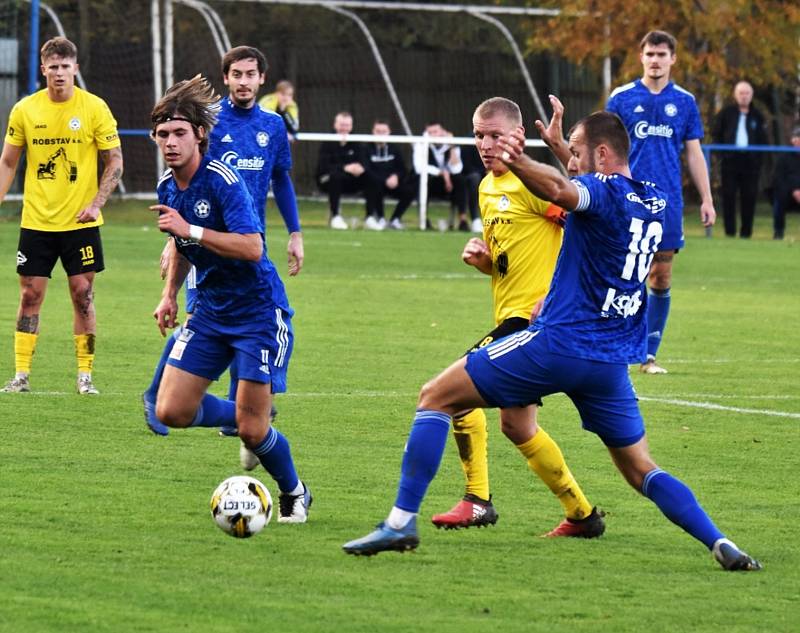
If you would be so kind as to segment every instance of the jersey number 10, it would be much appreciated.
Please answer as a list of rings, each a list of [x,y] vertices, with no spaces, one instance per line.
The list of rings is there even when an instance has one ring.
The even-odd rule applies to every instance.
[[[620,278],[631,281],[635,268],[637,273],[638,281],[643,282],[647,276],[655,253],[662,238],[662,225],[658,222],[652,222],[648,224],[646,232],[644,234],[644,220],[637,218],[632,218],[629,229],[632,236],[629,246],[629,251],[626,257],[625,264]]]

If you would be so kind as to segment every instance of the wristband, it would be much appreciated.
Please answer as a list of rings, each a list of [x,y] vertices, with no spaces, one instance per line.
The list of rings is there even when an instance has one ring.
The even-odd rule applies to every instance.
[[[204,228],[200,226],[196,225],[189,225],[189,236],[191,241],[195,243],[199,243],[202,239],[204,232]]]

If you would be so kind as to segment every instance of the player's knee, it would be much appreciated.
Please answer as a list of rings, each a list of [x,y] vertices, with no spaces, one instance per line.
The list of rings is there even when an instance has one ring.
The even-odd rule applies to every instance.
[[[167,400],[159,399],[156,405],[156,416],[164,425],[174,428],[185,428],[191,425],[195,412],[187,410],[181,407],[176,406]]]
[[[237,420],[238,430],[239,437],[245,445],[251,448],[256,447],[265,438],[265,432],[268,431],[268,421],[266,424],[266,431],[265,430],[265,423],[254,424],[243,421]]]
[[[34,309],[41,305],[43,298],[43,292],[30,286],[21,288],[21,307],[23,311]]]
[[[434,379],[424,384],[420,391],[418,402],[418,408],[439,410],[443,404],[440,391],[437,387],[436,380]]]

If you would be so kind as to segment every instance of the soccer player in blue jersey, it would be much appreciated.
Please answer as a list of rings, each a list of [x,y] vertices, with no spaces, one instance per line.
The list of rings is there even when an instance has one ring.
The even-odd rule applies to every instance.
[[[242,179],[234,169],[207,154],[208,136],[216,120],[217,96],[204,78],[199,76],[171,87],[151,112],[152,134],[169,168],[159,181],[158,188],[158,228],[174,237],[176,252],[169,262],[164,292],[154,314],[161,332],[177,325],[177,294],[192,264],[196,271],[198,301],[190,323],[182,328],[170,354],[157,396],[156,415],[165,424],[179,429],[191,426],[217,427],[233,415],[242,440],[279,486],[279,523],[305,523],[312,499],[309,490],[297,476],[288,441],[269,422],[272,394],[286,390],[286,372],[293,345],[290,308],[284,287],[266,252],[262,220]],[[208,387],[232,362],[237,368],[239,383],[235,403],[206,393]]]
[[[681,150],[685,147],[689,173],[701,197],[700,218],[705,227],[713,225],[716,219],[707,166],[700,145],[704,132],[694,96],[670,80],[671,67],[676,61],[676,39],[664,31],[650,31],[640,42],[640,56],[644,71],[643,78],[621,86],[612,92],[605,109],[621,117],[631,139],[630,167],[634,178],[657,183],[666,194],[668,201],[662,242],[654,258],[649,275],[648,330],[647,351],[640,368],[642,372],[649,374],[664,374],[668,371],[656,363],[656,355],[662,339],[670,308],[670,291],[674,255],[684,246],[682,185],[680,157]]]
[[[532,193],[570,211],[554,277],[539,318],[530,327],[468,354],[423,387],[402,463],[400,482],[395,504],[385,521],[365,537],[346,543],[343,547],[348,554],[371,555],[382,551],[415,549],[419,542],[415,521],[422,501],[440,463],[452,416],[475,407],[520,407],[556,392],[565,392],[580,412],[583,427],[599,436],[626,481],[657,505],[665,516],[708,547],[722,567],[729,570],[757,570],[761,565],[734,545],[713,523],[685,484],[657,466],[650,457],[642,419],[626,365],[644,350],[646,338],[646,280],[652,259],[662,240],[666,198],[654,184],[632,180],[628,162],[629,138],[620,118],[610,112],[597,112],[579,121],[569,135],[570,173],[582,175],[567,180],[557,169],[524,156],[524,137],[519,130],[496,140],[501,159]]]
[[[264,84],[268,65],[263,53],[255,47],[239,46],[227,51],[222,60],[223,81],[229,90],[229,95],[221,101],[217,123],[209,134],[209,155],[236,169],[244,181],[253,199],[263,227],[266,227],[265,214],[268,194],[271,184],[277,205],[289,233],[288,254],[289,276],[297,275],[302,267],[304,251],[294,188],[289,174],[292,164],[288,140],[282,118],[275,113],[266,111],[256,105],[256,97],[260,86]],[[155,416],[155,402],[163,370],[179,332],[168,338],[150,385],[143,396],[146,424],[153,432],[160,435],[168,435],[169,429]],[[197,299],[195,270],[191,269],[186,280],[186,314],[191,315],[194,311]],[[257,459],[243,448],[241,454],[242,466],[250,471],[258,465]],[[236,367],[232,366],[229,399],[236,400]],[[162,271],[174,250],[170,239],[163,255]],[[232,420],[222,427],[226,434],[235,434],[236,430]]]

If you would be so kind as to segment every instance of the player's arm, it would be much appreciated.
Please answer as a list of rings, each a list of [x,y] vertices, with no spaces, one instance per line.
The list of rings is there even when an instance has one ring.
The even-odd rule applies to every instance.
[[[263,236],[259,233],[239,233],[223,232],[188,224],[176,210],[163,204],[150,206],[151,210],[158,211],[158,226],[161,231],[169,233],[176,237],[195,241],[212,252],[222,257],[248,261],[258,261],[263,255]]]
[[[2,154],[0,154],[0,201],[2,201],[7,193],[14,179],[19,161],[24,150],[24,146],[19,146],[6,142],[3,147]]]
[[[542,139],[563,166],[566,168],[571,156],[566,142],[563,135],[563,119],[564,107],[561,101],[553,95],[549,95],[549,99],[553,109],[553,115],[547,127],[541,120],[535,120],[535,125]]]
[[[471,238],[464,247],[462,254],[462,259],[465,263],[474,267],[484,274],[490,275],[492,272],[492,262],[490,250],[487,245],[482,239],[476,238]]]
[[[552,202],[566,210],[575,209],[579,201],[579,195],[577,187],[558,170],[549,165],[535,161],[523,153],[525,140],[523,132],[516,130],[508,136],[500,137],[497,141],[497,146],[501,154],[501,159],[509,168],[523,183],[527,189],[542,199]]]
[[[108,149],[100,150],[99,154],[103,163],[104,167],[98,187],[98,191],[91,204],[80,212],[77,217],[77,222],[82,223],[93,222],[98,218],[101,209],[106,203],[111,194],[117,186],[123,174],[123,158],[120,146]]]
[[[703,225],[707,227],[714,225],[716,218],[716,213],[712,197],[707,165],[701,148],[699,138],[685,141],[687,163],[690,175],[700,196],[701,200],[700,215]]]
[[[181,253],[174,249],[168,263],[165,277],[165,281],[161,299],[153,314],[162,336],[166,336],[166,328],[175,328],[178,324],[177,316],[178,310],[177,296],[191,267],[190,263]]]
[[[274,168],[272,175],[272,187],[276,202],[289,234],[289,241],[287,247],[289,276],[296,276],[302,268],[304,257],[304,249],[295,192],[288,170]]]

